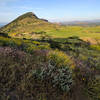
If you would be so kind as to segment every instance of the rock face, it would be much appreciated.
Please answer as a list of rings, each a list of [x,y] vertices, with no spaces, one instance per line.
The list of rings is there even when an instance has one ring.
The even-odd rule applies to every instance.
[[[38,30],[39,31],[40,30],[41,32],[42,28],[49,26],[47,25],[52,25],[52,24],[48,22],[49,21],[43,19],[39,19],[34,13],[30,12],[29,12],[27,13],[26,13],[20,16],[10,23],[6,25],[0,29],[0,32],[5,33],[11,34],[14,33],[30,33]]]

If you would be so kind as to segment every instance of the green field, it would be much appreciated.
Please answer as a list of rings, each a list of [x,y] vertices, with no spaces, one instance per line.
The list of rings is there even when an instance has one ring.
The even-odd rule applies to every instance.
[[[100,26],[91,27],[87,27],[73,26],[61,26],[60,28],[53,30],[55,29],[53,29],[49,31],[47,31],[47,35],[48,34],[54,38],[64,38],[72,36],[77,36],[81,38],[88,38],[86,37],[96,39],[100,39]]]
[[[53,25],[49,26],[49,25],[43,28],[43,27],[38,28],[40,27],[34,28],[34,33],[37,32],[43,32],[41,31],[46,32],[46,35],[51,36],[49,37],[53,38],[58,41],[64,41],[67,37],[76,36],[77,36],[84,40],[90,41],[91,43],[95,43],[96,41],[100,41],[100,26],[89,27],[88,25],[88,27],[76,26],[56,26],[55,29]],[[21,36],[21,34],[17,33],[17,35],[20,34],[18,35],[20,36],[16,36],[16,33],[11,33],[10,36],[12,36],[20,38],[29,38],[27,39],[34,38],[32,39],[40,37],[42,35],[33,34],[33,35],[29,33],[25,33],[24,35],[23,32]]]

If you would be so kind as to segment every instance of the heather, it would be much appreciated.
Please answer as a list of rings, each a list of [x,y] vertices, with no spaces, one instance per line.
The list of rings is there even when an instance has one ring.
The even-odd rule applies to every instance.
[[[90,100],[90,98],[93,100],[99,100],[99,93],[100,81],[99,75],[100,63],[100,59],[99,50],[88,42],[86,42],[82,40],[77,37],[72,37],[68,38],[67,37],[65,42],[59,42],[52,40],[54,39],[48,40],[41,40],[21,39],[13,38],[5,36],[1,35],[3,36],[0,36],[0,85],[0,99],[5,100],[31,100],[29,99],[36,100],[66,100],[66,99],[70,100],[76,98],[79,100],[83,97],[83,99]]]
[[[100,34],[99,26],[64,26],[57,24],[53,24],[44,19],[40,19],[34,14],[30,12],[19,17],[10,23],[0,28],[0,100],[100,100],[100,42],[99,40],[100,36],[99,32]]]

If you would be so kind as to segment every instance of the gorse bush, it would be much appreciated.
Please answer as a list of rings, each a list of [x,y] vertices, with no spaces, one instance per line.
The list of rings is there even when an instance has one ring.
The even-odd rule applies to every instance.
[[[96,50],[100,51],[100,44],[96,45],[91,45],[91,49],[92,47],[95,51]]]
[[[40,42],[36,41],[31,42],[36,45],[40,45]]]
[[[73,61],[68,55],[61,51],[57,50],[53,51],[51,51],[48,53],[48,57],[47,57],[51,64],[58,67],[63,67],[70,66],[71,68],[75,68],[73,67],[75,66]]]
[[[48,66],[42,67],[40,69],[33,71],[33,73],[34,77],[39,79],[42,80],[48,81],[52,83],[51,84],[54,86],[52,87],[56,87],[65,92],[68,92],[71,88],[73,82],[72,77],[72,73],[68,66],[64,67],[57,68],[57,67],[50,64]]]
[[[0,46],[8,46],[20,49],[26,52],[31,53],[35,50],[39,50],[40,48],[40,50],[47,49],[49,50],[50,49],[50,45],[48,43],[44,43],[31,40],[26,40],[13,38],[9,38],[0,36]]]

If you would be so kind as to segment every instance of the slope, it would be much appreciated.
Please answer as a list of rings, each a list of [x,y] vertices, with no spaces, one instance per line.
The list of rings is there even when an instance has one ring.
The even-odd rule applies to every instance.
[[[20,34],[24,33],[25,34],[30,33],[39,32],[50,29],[50,26],[52,28],[56,28],[54,26],[56,25],[52,24],[46,20],[42,19],[39,19],[34,13],[30,12],[29,12],[27,13],[26,13],[20,16],[16,19],[10,23],[6,25],[0,29],[0,32],[5,33],[9,33],[11,36],[11,34],[15,34],[22,33]]]

